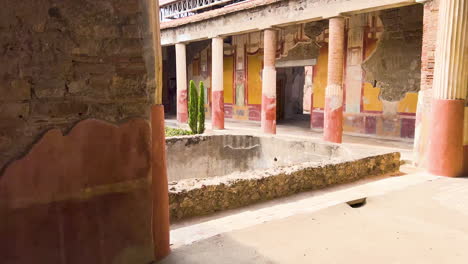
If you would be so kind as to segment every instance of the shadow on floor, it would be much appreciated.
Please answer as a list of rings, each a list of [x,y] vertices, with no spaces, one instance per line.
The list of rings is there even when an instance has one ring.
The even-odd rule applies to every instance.
[[[245,264],[249,263],[262,264],[271,264],[275,263],[264,256],[258,253],[256,249],[244,245],[231,238],[226,234],[222,235],[217,235],[217,236],[175,249],[168,257],[157,263],[160,264],[211,264],[209,263],[218,264]]]

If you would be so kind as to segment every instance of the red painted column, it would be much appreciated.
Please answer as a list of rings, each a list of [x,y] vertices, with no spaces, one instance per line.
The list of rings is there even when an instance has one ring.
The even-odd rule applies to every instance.
[[[441,1],[439,11],[439,25],[438,29],[433,88],[433,101],[432,105],[431,130],[429,141],[428,169],[431,173],[444,176],[455,177],[463,175],[464,165],[464,149],[463,144],[464,122],[465,102],[467,93],[468,81],[468,33],[468,2],[465,0],[452,0],[450,1]]]
[[[159,260],[170,254],[170,232],[169,209],[168,179],[167,175],[166,154],[166,149],[164,123],[164,105],[153,105],[151,115],[152,137],[152,182],[153,204],[153,241],[155,248],[155,259]]]
[[[262,76],[262,95],[261,118],[261,125],[263,133],[272,134],[276,134],[276,70],[275,65],[277,41],[277,32],[272,29],[266,29],[264,32],[264,64]]]
[[[212,129],[224,129],[224,97],[223,74],[223,61],[224,53],[223,49],[224,43],[223,39],[219,37],[212,38]]]
[[[324,124],[324,140],[329,142],[340,143],[342,142],[343,125],[342,126],[343,118],[343,84],[344,50],[344,33],[345,21],[343,17],[336,17],[329,20],[329,42],[328,65],[328,71],[326,92],[325,99]]]
[[[177,119],[179,123],[187,123],[188,117],[187,94],[187,78],[186,55],[186,48],[185,44],[175,44],[176,56],[176,72],[177,94]]]

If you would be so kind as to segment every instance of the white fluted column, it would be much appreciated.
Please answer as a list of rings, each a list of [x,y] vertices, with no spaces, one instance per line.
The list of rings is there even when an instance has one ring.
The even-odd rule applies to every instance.
[[[430,172],[439,175],[456,177],[463,174],[464,159],[463,140],[465,102],[467,94],[468,82],[468,1],[464,0],[443,0],[440,2],[439,15],[439,21],[435,62],[433,90],[432,113],[432,122],[429,146],[429,163],[428,168]]]

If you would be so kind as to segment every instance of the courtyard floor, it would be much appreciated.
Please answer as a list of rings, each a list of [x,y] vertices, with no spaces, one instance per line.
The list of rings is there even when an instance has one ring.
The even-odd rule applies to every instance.
[[[171,233],[172,254],[160,263],[349,263],[466,263],[468,259],[468,178],[446,178],[433,176],[422,172],[418,172],[402,176],[392,177],[330,188],[325,190],[304,193],[294,196],[223,213],[209,217],[196,219],[173,225]],[[366,204],[358,208],[352,208],[345,202],[363,197],[367,197]]]
[[[358,263],[468,263],[468,178],[448,178],[431,175],[407,164],[401,167],[402,176],[385,177],[385,176],[303,193],[238,209],[221,212],[216,215],[191,219],[171,225],[171,234],[172,254],[159,263],[221,263]],[[349,135],[344,135],[344,144],[362,144],[402,152],[402,160],[410,161],[412,153],[412,142],[369,138]],[[321,133],[310,131],[306,121],[296,120],[278,125],[276,136],[314,139],[321,140]],[[261,135],[259,124],[252,122],[235,122],[226,122],[226,129],[218,131],[207,130],[207,134],[244,134]],[[366,197],[366,203],[357,209],[350,206],[346,202]],[[167,119],[166,126],[178,126],[174,120]]]

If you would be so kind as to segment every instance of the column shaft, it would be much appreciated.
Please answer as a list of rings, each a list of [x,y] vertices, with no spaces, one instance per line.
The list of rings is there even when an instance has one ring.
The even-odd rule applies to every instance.
[[[178,122],[182,123],[186,123],[188,118],[187,97],[187,78],[186,55],[186,48],[185,44],[175,44],[176,56],[176,71],[177,93],[177,118]]]
[[[434,77],[431,130],[429,145],[429,161],[428,166],[429,172],[439,175],[454,177],[462,175],[464,163],[463,158],[464,153],[463,144],[464,109],[467,92],[468,82],[468,49],[468,2],[465,0],[440,1],[439,18],[439,24],[437,38],[437,47],[436,51]]]
[[[159,260],[170,254],[170,228],[169,205],[168,183],[166,157],[165,129],[164,128],[164,106],[160,105],[153,105],[151,112],[152,140],[152,183],[153,205],[152,225],[153,227],[153,240],[155,248],[155,259]]]
[[[223,74],[223,60],[224,54],[223,47],[224,43],[222,38],[218,37],[212,39],[212,129],[224,129],[224,97]]]
[[[264,32],[264,64],[262,76],[262,96],[261,119],[261,125],[263,133],[272,134],[276,134],[276,72],[275,65],[277,41],[277,32],[272,29],[266,29]]]
[[[330,18],[329,25],[329,42],[328,65],[328,72],[326,92],[325,102],[324,125],[324,140],[331,142],[338,143],[342,143],[342,136],[343,128],[342,124],[343,116],[343,76],[344,54],[344,34],[345,20],[341,17]]]

